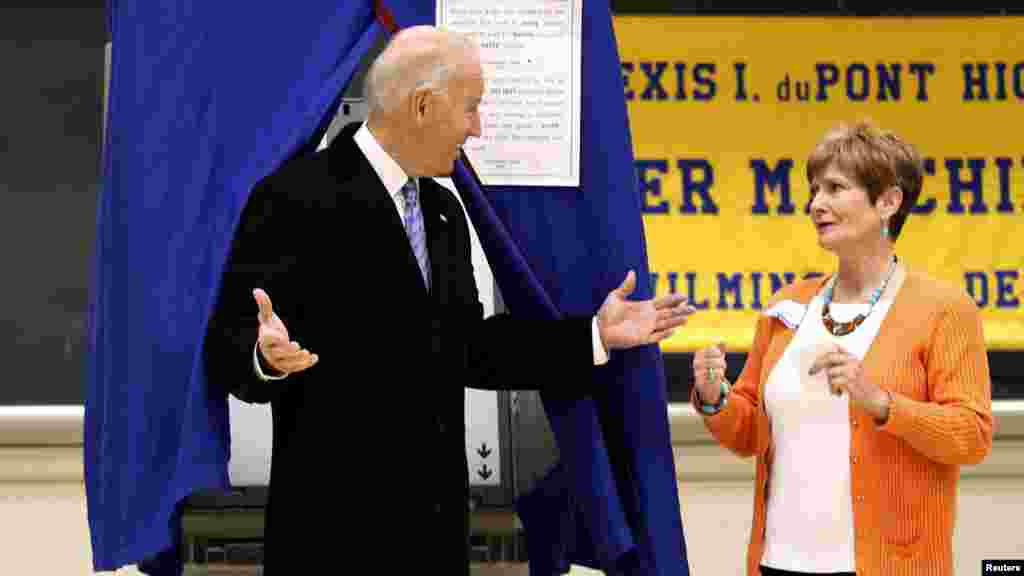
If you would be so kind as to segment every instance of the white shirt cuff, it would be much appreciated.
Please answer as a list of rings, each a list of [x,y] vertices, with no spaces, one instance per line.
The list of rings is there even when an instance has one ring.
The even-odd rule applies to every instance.
[[[253,361],[254,368],[257,375],[261,380],[267,381],[280,380],[286,378],[289,374],[283,374],[278,376],[268,375],[264,374],[261,368],[258,357],[258,341],[254,347]]]
[[[594,356],[594,365],[605,365],[608,361],[608,355],[601,341],[600,335],[597,322],[597,316],[594,316],[592,323],[592,337]]]

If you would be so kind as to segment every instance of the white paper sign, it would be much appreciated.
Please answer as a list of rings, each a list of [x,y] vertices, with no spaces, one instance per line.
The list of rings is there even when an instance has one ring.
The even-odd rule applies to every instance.
[[[555,186],[579,186],[582,0],[437,0],[437,21],[440,26],[472,36],[481,48],[486,87],[481,107],[482,137],[468,141],[464,149],[483,183],[488,185]]]

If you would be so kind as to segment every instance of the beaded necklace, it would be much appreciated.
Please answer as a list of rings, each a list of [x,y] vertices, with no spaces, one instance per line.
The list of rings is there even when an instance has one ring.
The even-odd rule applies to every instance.
[[[880,287],[873,291],[871,296],[868,302],[869,306],[867,312],[858,315],[852,320],[848,322],[837,322],[831,317],[830,310],[830,306],[833,296],[833,289],[835,281],[831,283],[826,289],[824,296],[824,305],[822,309],[822,320],[827,330],[832,334],[836,336],[843,336],[852,332],[864,322],[868,315],[870,315],[885,289],[895,270],[895,267],[898,260],[894,254],[887,276]]]

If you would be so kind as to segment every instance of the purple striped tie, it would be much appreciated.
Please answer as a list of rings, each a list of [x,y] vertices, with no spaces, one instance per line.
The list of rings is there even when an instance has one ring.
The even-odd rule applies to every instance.
[[[430,291],[431,281],[430,268],[422,214],[418,200],[418,192],[415,180],[410,179],[402,188],[402,193],[405,201],[404,220],[404,225],[414,253],[422,273],[427,290]]]

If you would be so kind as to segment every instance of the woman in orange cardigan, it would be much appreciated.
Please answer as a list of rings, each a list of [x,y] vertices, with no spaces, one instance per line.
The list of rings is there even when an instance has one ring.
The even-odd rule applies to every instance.
[[[989,370],[979,311],[963,291],[911,269],[897,259],[893,244],[920,192],[924,176],[918,152],[895,135],[861,124],[831,131],[810,155],[806,170],[812,193],[811,216],[821,247],[837,255],[837,273],[792,284],[777,292],[756,325],[756,334],[739,380],[733,385],[724,379],[724,352],[716,346],[695,354],[693,401],[713,436],[736,455],[757,457],[753,521],[748,553],[748,575],[831,574],[930,576],[953,574],[952,543],[960,465],[979,463],[991,450],[993,424]]]

